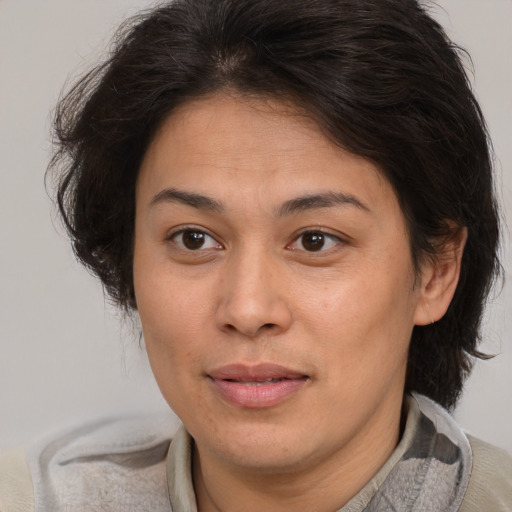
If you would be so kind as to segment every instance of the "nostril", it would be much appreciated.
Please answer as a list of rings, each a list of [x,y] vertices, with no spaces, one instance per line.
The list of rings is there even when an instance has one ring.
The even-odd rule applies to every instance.
[[[277,324],[273,323],[269,323],[261,324],[253,329],[254,328],[249,328],[243,329],[231,323],[226,323],[224,326],[224,330],[227,332],[239,332],[250,337],[253,337],[276,328]]]

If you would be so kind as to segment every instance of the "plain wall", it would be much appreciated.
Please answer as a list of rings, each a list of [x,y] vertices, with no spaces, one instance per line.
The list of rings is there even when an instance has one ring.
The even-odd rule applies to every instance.
[[[0,0],[0,448],[24,442],[56,427],[101,415],[158,410],[166,407],[153,380],[143,351],[139,347],[137,330],[123,323],[116,312],[105,303],[101,286],[76,263],[44,187],[44,174],[50,151],[49,128],[52,109],[65,82],[94,64],[100,56],[115,28],[125,17],[153,3],[141,0]],[[434,9],[450,35],[471,53],[475,70],[471,75],[493,139],[497,158],[498,191],[509,226],[512,215],[512,61],[511,0],[451,0],[440,2],[442,8]],[[512,285],[507,282],[501,293],[493,299],[486,317],[484,350],[499,354],[495,359],[477,364],[455,415],[465,430],[512,451]],[[502,256],[506,275],[511,276],[512,252],[509,235],[506,231]]]

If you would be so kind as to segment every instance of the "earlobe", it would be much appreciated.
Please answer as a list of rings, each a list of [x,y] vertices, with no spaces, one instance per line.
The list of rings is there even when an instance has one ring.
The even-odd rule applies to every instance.
[[[467,228],[463,227],[457,230],[443,246],[441,251],[427,260],[423,265],[421,278],[420,295],[415,314],[415,325],[427,325],[441,319],[448,309],[456,289],[459,279],[462,257],[467,237]]]

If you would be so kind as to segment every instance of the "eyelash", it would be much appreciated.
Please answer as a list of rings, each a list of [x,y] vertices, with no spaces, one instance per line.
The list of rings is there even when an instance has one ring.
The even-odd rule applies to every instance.
[[[327,232],[320,228],[315,229],[308,229],[298,234],[291,243],[287,244],[286,248],[293,251],[300,250],[311,254],[329,252],[338,245],[345,243],[340,237]],[[224,248],[214,237],[202,229],[196,228],[191,226],[183,228],[171,234],[167,239],[175,244],[182,250],[188,252],[197,252],[209,250],[220,250]],[[196,241],[206,241],[210,240],[208,247],[204,247],[204,243],[195,248],[187,247],[182,237],[187,233],[191,235],[200,235]],[[308,243],[319,243],[318,249],[308,250],[305,246],[305,236],[312,236]],[[302,248],[295,246],[301,242]],[[194,238],[188,241],[194,243]],[[324,248],[327,241],[328,247]]]

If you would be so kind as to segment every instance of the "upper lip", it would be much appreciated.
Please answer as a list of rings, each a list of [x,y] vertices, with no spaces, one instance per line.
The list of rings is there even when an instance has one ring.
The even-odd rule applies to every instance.
[[[291,369],[277,364],[269,363],[261,363],[256,365],[238,364],[231,364],[220,367],[208,372],[209,378],[221,380],[246,381],[260,381],[268,379],[297,379],[309,377],[302,372]]]

